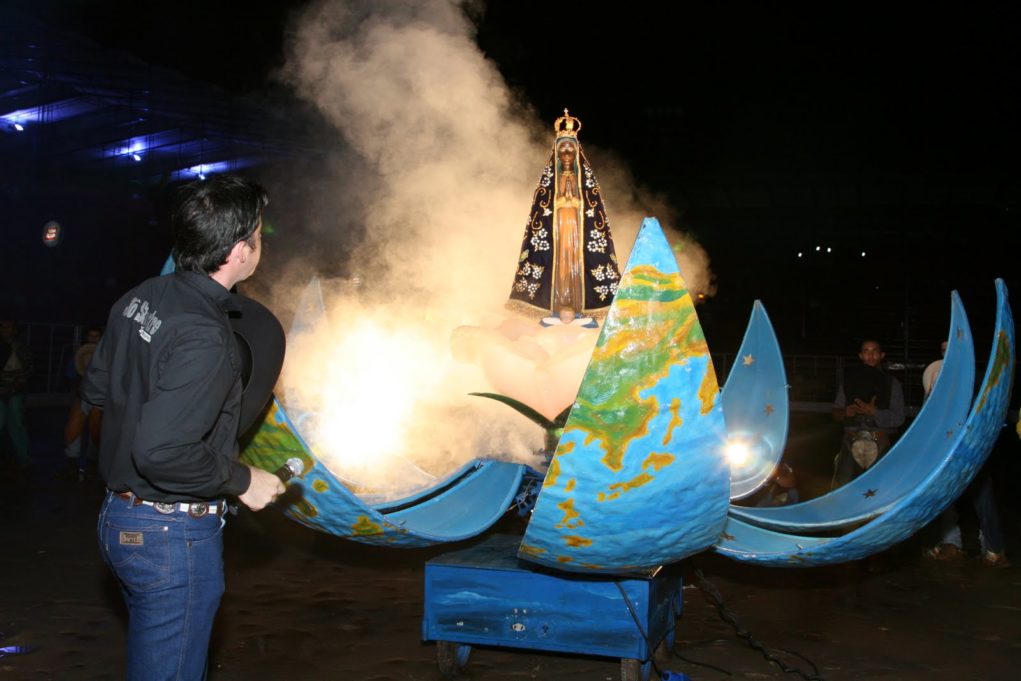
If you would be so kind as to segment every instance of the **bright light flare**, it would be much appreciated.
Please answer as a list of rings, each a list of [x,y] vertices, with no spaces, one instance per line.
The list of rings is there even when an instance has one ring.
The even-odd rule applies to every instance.
[[[739,466],[746,464],[751,456],[751,449],[747,443],[741,440],[729,440],[725,446],[724,451],[729,462],[732,467]]]
[[[759,433],[746,430],[736,430],[730,432],[721,450],[729,465],[731,482],[731,500],[745,498],[767,482],[780,458],[780,450]]]
[[[343,452],[338,452],[338,459],[344,466],[355,465],[367,458],[378,459],[400,451],[402,440],[402,424],[414,403],[414,384],[419,381],[415,371],[421,360],[414,351],[415,343],[402,342],[395,336],[372,324],[365,324],[337,343],[335,360],[328,364],[324,373],[327,386],[324,391],[323,409],[330,417],[323,419],[318,432],[323,440],[337,442],[347,442]],[[350,362],[351,357],[361,358],[356,362]]]
[[[443,377],[443,361],[439,359],[441,350],[421,331],[392,322],[386,324],[365,319],[336,334],[323,334],[307,339],[308,345],[297,339],[296,355],[291,360],[289,383],[303,386],[301,402],[315,407],[302,430],[311,447],[327,466],[346,479],[368,486],[382,485],[398,470],[412,466],[403,455],[414,452],[416,444],[410,434],[420,416],[416,409],[423,396],[435,394]]]

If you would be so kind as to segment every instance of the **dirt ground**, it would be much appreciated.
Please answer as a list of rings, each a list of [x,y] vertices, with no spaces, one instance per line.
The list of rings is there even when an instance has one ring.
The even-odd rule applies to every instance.
[[[820,678],[835,681],[854,679],[1021,679],[1021,568],[992,569],[973,557],[947,564],[921,558],[923,540],[918,536],[876,558],[843,566],[790,570],[749,567],[706,552],[679,565],[686,583],[674,657],[661,668],[685,673],[694,680]],[[421,642],[424,563],[432,557],[474,543],[468,542],[425,550],[376,549],[313,532],[270,510],[231,518],[226,533],[227,590],[213,636],[210,677],[213,681],[306,680],[439,680],[435,644]],[[0,658],[0,679],[121,679],[125,649],[125,612],[116,588],[95,548],[95,519],[103,488],[98,480],[59,480],[61,410],[30,410],[34,465],[27,480],[5,473],[0,480],[0,633],[0,646],[32,645],[35,653]],[[619,660],[493,647],[475,648],[461,678],[483,681],[519,680],[614,681],[620,677]],[[816,418],[794,419],[788,460],[794,464],[808,493],[824,487],[830,453],[828,428]],[[1004,437],[993,458],[1011,557],[1019,563],[1016,483],[1019,441]],[[740,637],[695,582],[696,569],[714,585],[747,638]],[[762,645],[786,665],[805,671],[786,673],[749,644]],[[521,532],[521,522],[511,514],[494,531]]]

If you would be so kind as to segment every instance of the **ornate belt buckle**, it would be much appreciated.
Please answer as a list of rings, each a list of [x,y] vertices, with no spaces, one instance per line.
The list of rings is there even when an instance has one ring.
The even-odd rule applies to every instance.
[[[162,514],[172,514],[174,511],[174,504],[170,503],[162,502],[154,502],[153,506],[155,510]]]
[[[200,518],[206,515],[209,511],[209,505],[204,502],[200,502],[189,504],[188,515],[194,518]]]

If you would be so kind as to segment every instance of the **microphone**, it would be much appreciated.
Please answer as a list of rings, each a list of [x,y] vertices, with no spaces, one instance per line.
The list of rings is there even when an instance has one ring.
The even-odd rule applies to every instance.
[[[304,465],[301,459],[297,457],[288,458],[284,465],[277,469],[274,473],[281,481],[285,483],[295,476],[300,476],[304,470]]]

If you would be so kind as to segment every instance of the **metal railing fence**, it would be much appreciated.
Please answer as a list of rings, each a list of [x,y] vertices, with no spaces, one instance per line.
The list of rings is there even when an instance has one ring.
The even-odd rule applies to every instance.
[[[29,383],[27,392],[35,394],[54,394],[70,391],[74,378],[73,357],[88,327],[84,325],[44,323],[19,323],[21,337],[31,350],[34,362],[34,371]],[[831,403],[835,395],[844,367],[859,362],[856,356],[820,355],[785,355],[784,359],[792,403]],[[921,376],[926,364],[887,363],[886,369],[902,383],[906,405],[917,407],[922,401]],[[721,386],[738,356],[734,353],[713,353],[713,360]],[[985,370],[984,361],[976,369],[979,378]]]

